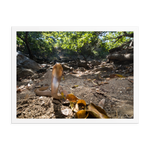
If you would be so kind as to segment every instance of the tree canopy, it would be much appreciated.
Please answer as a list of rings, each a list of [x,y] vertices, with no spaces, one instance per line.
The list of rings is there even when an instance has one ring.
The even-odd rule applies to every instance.
[[[133,32],[128,31],[130,32],[121,31],[123,32],[106,32],[104,36],[103,35],[102,40],[105,44],[105,47],[108,51],[113,48],[121,46],[123,44],[127,43],[133,39]]]
[[[123,46],[124,46],[130,42],[133,38],[133,32],[131,31],[98,31],[100,32],[91,31],[85,32],[75,31],[69,32],[61,31],[49,32],[17,32],[17,50],[24,51],[22,52],[28,53],[30,58],[33,58],[34,55],[37,56],[44,58],[50,57],[51,53],[59,48],[60,48],[76,52],[78,54],[82,55],[85,60],[90,56],[98,56],[99,58],[104,57],[108,54],[109,50],[116,47]]]

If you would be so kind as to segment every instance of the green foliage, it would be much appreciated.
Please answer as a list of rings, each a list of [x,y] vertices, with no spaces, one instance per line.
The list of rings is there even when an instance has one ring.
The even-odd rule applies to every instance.
[[[89,56],[93,54],[94,54],[94,53],[96,49],[99,45],[98,44],[98,35],[97,37],[96,32],[77,32],[79,31],[75,32],[64,32],[60,31],[62,32],[54,32],[53,35],[57,40],[58,45],[63,49],[67,49],[77,52],[77,53],[82,55],[84,58],[85,59]]]
[[[124,43],[128,42],[133,38],[131,37],[125,36],[121,36],[127,34],[131,34],[134,32],[128,31],[127,32],[121,31],[117,31],[109,32],[105,31],[101,32],[96,32],[90,31],[86,32],[76,31],[69,32],[61,31],[56,31],[54,32],[28,32],[27,41],[29,46],[31,50],[34,55],[43,57],[44,58],[50,58],[52,53],[55,47],[55,50],[60,47],[68,52],[70,55],[76,53],[82,55],[84,59],[86,59],[90,56],[93,56],[99,58],[105,58],[107,54],[108,54],[110,49],[120,46]],[[17,32],[17,49],[18,49],[26,53],[28,52],[25,40],[26,38],[26,32]]]
[[[45,57],[49,56],[53,49],[54,45],[56,42],[54,38],[53,38],[51,33],[49,32],[28,32],[27,40],[31,50],[33,54],[38,55],[36,56],[41,56],[47,58]],[[27,53],[27,49],[24,39],[25,41],[25,32],[17,32],[17,45],[19,50],[20,50],[19,48],[22,47],[21,51],[25,52],[26,53]]]
[[[97,37],[95,33],[93,32],[64,32],[60,31],[62,32],[54,32],[53,35],[57,40],[58,44],[59,45],[64,49],[69,49],[77,52],[78,51],[86,44],[90,44],[90,42],[92,46],[93,39],[94,41]]]
[[[17,35],[17,46],[24,46],[24,43],[22,39],[20,39]]]
[[[121,35],[124,35],[124,32],[122,31],[117,31],[119,32],[115,31],[117,32],[108,32],[105,34],[106,35],[102,37],[102,41],[104,41],[103,47],[108,51],[113,48],[121,46],[122,44],[131,40],[133,38],[125,36],[124,36]],[[131,34],[134,32],[126,32],[127,34]],[[118,39],[117,37],[120,37],[118,36],[122,36],[121,38]]]

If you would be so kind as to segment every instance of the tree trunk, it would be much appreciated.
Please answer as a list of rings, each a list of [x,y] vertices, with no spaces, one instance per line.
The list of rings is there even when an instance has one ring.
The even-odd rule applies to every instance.
[[[28,32],[26,32],[25,37],[26,38],[22,38],[18,33],[17,36],[24,41],[26,45],[28,50],[30,60],[31,59],[35,58],[34,57],[29,46],[27,38],[28,38]]]
[[[29,46],[27,38],[28,36],[28,32],[26,32],[25,39],[25,41],[24,41],[26,44],[28,51],[30,60],[31,59],[33,59],[33,55]]]

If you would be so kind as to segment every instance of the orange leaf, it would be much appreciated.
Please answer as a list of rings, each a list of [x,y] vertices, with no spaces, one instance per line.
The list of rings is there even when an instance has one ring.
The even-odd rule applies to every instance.
[[[82,105],[86,106],[86,102],[83,100],[81,99],[77,101],[77,103],[78,105]]]
[[[75,102],[79,99],[77,97],[72,94],[68,94],[66,97],[66,99],[72,102]]]
[[[76,116],[74,117],[79,118],[85,118],[86,119],[89,115],[90,114],[85,111],[87,110],[79,110],[76,114]]]

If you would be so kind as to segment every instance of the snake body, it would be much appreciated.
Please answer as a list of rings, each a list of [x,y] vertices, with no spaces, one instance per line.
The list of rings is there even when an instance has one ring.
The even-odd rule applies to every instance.
[[[62,65],[58,63],[54,65],[52,71],[51,86],[51,91],[47,89],[49,89],[49,88],[48,86],[39,88],[34,91],[36,95],[41,96],[47,96],[52,97],[56,99],[61,99],[62,96],[59,94],[58,95],[58,90],[59,86],[63,71]]]

